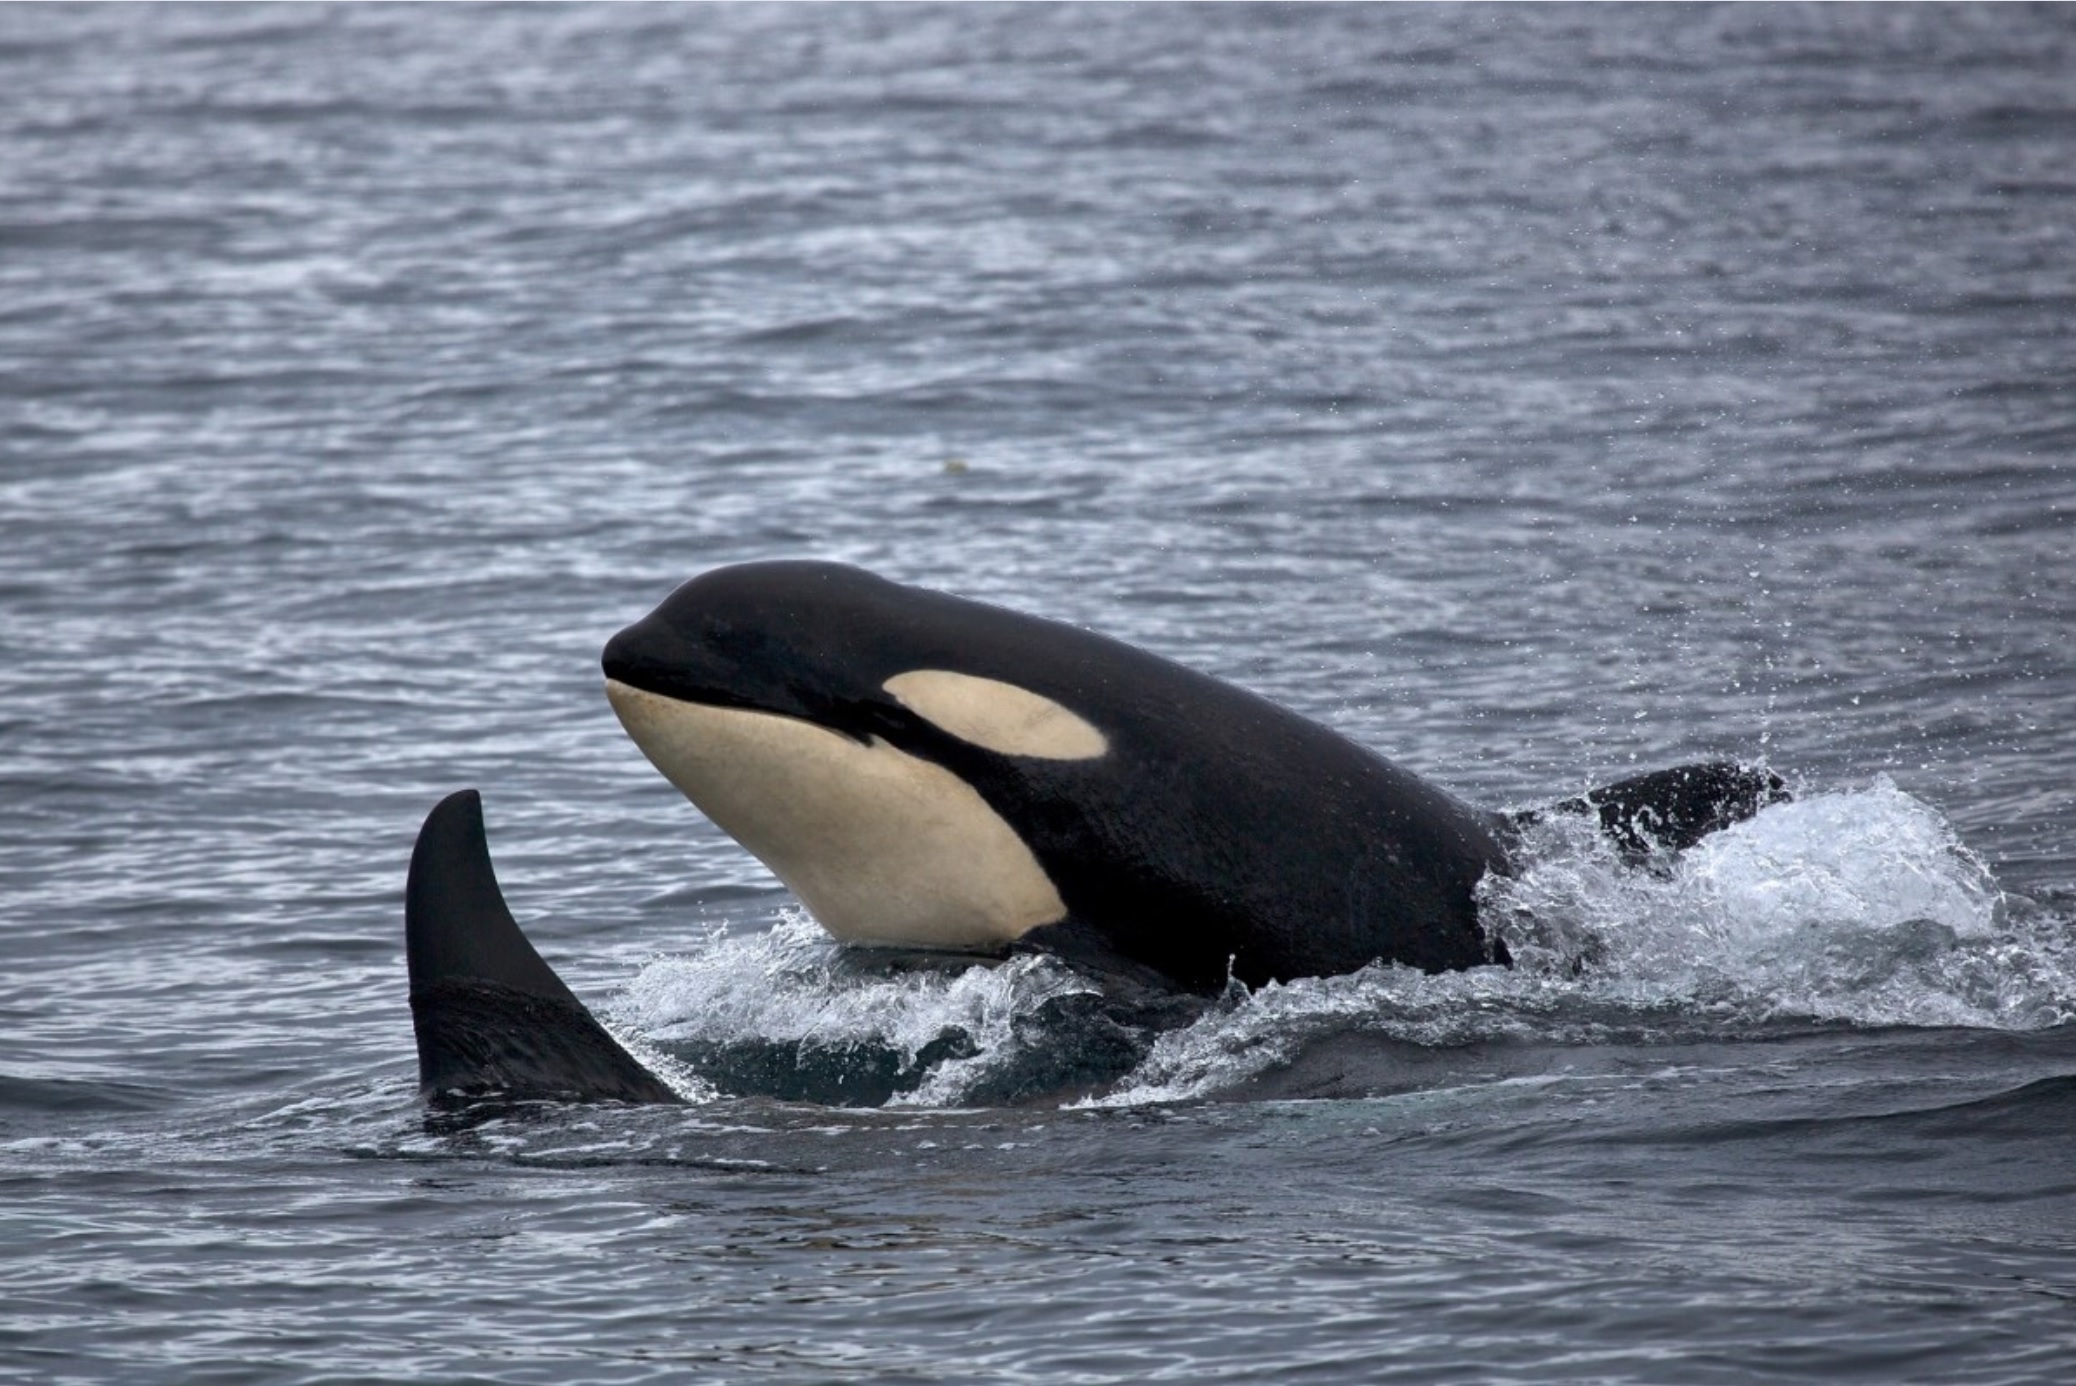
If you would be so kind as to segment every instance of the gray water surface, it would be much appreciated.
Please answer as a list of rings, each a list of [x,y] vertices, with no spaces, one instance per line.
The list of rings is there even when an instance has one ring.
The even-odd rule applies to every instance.
[[[0,1373],[36,1381],[2067,1381],[2076,1371],[2076,289],[2076,12],[2066,8],[922,8],[0,8]],[[1652,877],[1558,833],[1484,904],[1525,965],[1430,979],[1385,969],[1242,994],[1129,1050],[1102,1077],[1031,1095],[1088,1038],[1047,1024],[1086,981],[1053,962],[889,975],[847,959],[625,742],[599,692],[598,648],[687,576],[723,562],[817,556],[1093,627],[1265,693],[1481,803],[1522,806],[1700,755],[1766,760],[1801,796]],[[480,786],[507,895],[549,960],[696,1101],[683,1111],[566,1108],[428,1125],[417,1102],[399,923],[404,862],[423,812],[461,785]]]

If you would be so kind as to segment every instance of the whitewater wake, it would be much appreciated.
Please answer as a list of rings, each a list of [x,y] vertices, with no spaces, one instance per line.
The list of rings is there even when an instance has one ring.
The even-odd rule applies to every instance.
[[[1885,780],[1772,806],[1676,857],[1637,867],[1587,821],[1554,817],[1531,828],[1517,873],[1480,886],[1480,917],[1507,945],[1516,965],[1429,976],[1397,965],[1261,987],[1153,1015],[1108,1006],[1098,982],[1047,956],[1021,956],[1002,963],[899,959],[839,948],[802,914],[789,910],[762,935],[716,933],[688,952],[648,963],[614,1012],[615,1023],[668,1053],[696,1093],[745,1093],[846,1105],[950,1107],[1035,1099],[1104,1106],[1199,1100],[1279,1067],[1322,1039],[1353,1034],[1435,1049],[1498,1042],[1580,1045],[1761,1037],[1817,1027],[1959,1027],[2036,1031],[2076,1019],[2076,967],[2065,912],[2006,894],[1935,809]]]

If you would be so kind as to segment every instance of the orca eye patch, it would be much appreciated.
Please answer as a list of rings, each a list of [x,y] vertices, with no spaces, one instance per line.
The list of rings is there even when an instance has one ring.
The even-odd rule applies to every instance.
[[[1101,731],[1054,700],[1010,683],[948,671],[924,669],[902,673],[886,680],[882,687],[907,709],[955,737],[999,754],[1057,760],[1095,759],[1108,751],[1107,739]]]

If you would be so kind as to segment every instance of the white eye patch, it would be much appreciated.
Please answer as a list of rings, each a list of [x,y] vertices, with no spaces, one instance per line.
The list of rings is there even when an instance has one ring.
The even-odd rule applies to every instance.
[[[887,680],[882,687],[906,708],[958,738],[999,754],[1057,760],[1079,760],[1099,757],[1107,751],[1107,738],[1094,726],[1051,699],[1010,683],[948,671],[926,669],[902,673]]]

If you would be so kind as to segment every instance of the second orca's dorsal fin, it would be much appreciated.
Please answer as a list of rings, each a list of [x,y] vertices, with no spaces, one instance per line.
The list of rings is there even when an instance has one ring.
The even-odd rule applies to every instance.
[[[433,983],[456,978],[490,982],[530,995],[579,1005],[576,997],[524,936],[504,900],[488,851],[480,794],[467,788],[443,799],[427,816],[415,844],[406,887],[407,958],[413,994]]]
[[[683,1099],[636,1060],[601,1026],[525,937],[506,905],[489,856],[479,793],[471,788],[446,797],[428,814],[414,847],[406,888],[406,952],[422,1093],[435,1102],[493,1097],[509,1100],[551,1099],[675,1103]]]

